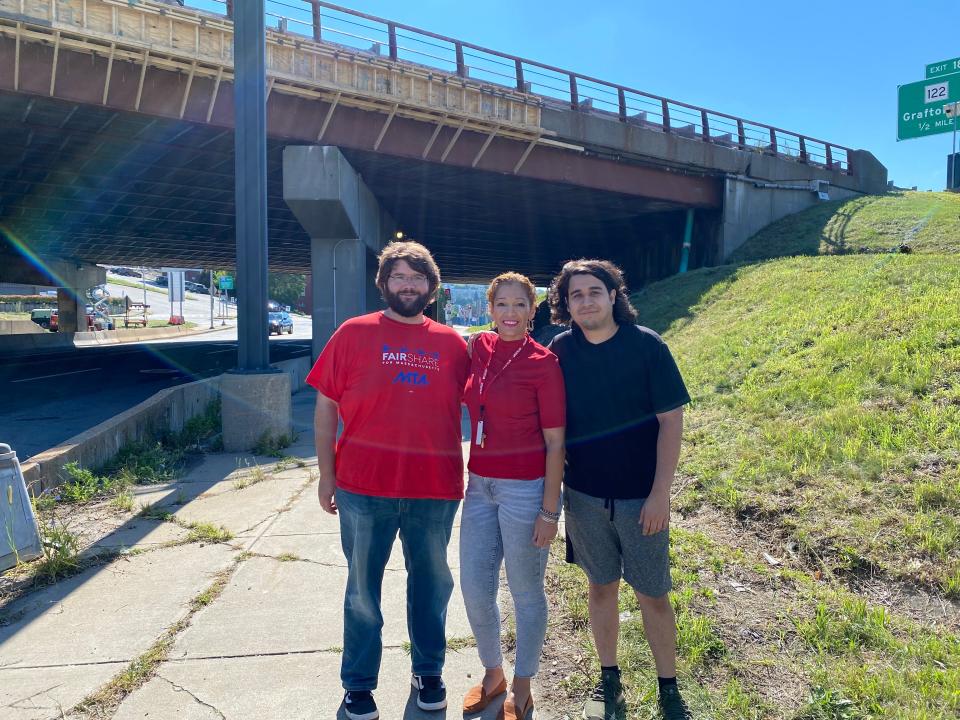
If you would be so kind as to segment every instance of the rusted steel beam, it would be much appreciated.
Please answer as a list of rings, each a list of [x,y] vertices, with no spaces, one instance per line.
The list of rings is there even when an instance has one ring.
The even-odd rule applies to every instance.
[[[218,73],[214,83],[214,87],[209,100],[206,118],[206,122],[209,123],[213,113],[223,76],[223,69],[222,67],[218,69]]]
[[[105,78],[103,86],[103,92],[101,104],[106,105],[108,100],[110,83],[116,48],[116,43],[111,43],[111,46]]]
[[[526,92],[523,65],[522,61],[519,58],[515,60],[516,88],[519,92]]]
[[[708,114],[706,110],[702,110],[701,113],[702,137],[705,142],[710,142],[710,130]]]
[[[746,138],[744,124],[743,120],[739,119],[737,121],[738,143],[741,148],[746,148]]]
[[[621,120],[625,122],[627,119],[627,108],[625,92],[622,88],[618,88],[618,102],[619,116]]]
[[[530,141],[517,163],[514,167],[512,173],[514,175],[518,174],[520,170],[535,147],[537,145],[539,138],[535,138]]]
[[[421,155],[421,159],[426,159],[436,140],[444,126],[444,122],[442,121],[437,124],[426,145]],[[444,116],[444,121],[447,119]]]
[[[808,156],[806,148],[805,137],[800,135],[799,140],[800,154],[800,158],[801,162],[806,163],[808,162]]]
[[[661,102],[662,112],[662,120],[663,130],[666,134],[671,132],[670,123],[670,112],[668,100],[664,98]]]
[[[322,40],[321,10],[319,5],[313,2],[312,7],[312,18],[313,38],[318,42]]]
[[[574,110],[579,110],[579,102],[577,82],[576,78],[572,73],[569,77],[570,107]]]
[[[496,135],[499,129],[499,126],[490,132],[471,164],[471,168],[475,168],[489,147]]]
[[[395,24],[389,22],[388,27],[389,58],[393,61],[397,61],[398,57],[398,48],[396,30]]]
[[[825,158],[826,166],[832,169],[833,160],[832,159],[832,149],[830,144],[825,144]]]
[[[770,143],[770,149],[772,154],[775,155],[778,153],[778,143],[777,139],[776,132],[772,127],[769,131]]]
[[[665,117],[669,117],[668,103],[699,113],[706,109],[690,104],[656,95],[637,89],[603,80],[602,79],[573,72],[569,70],[519,56],[513,55],[410,25],[393,21],[376,15],[361,12],[323,0],[307,0],[318,13],[320,8],[327,8],[355,17],[386,25],[392,24],[397,28],[454,45],[457,52],[458,75],[462,66],[463,47],[507,60],[511,63],[519,63],[569,77],[575,75],[581,80],[603,86],[612,90],[625,91],[661,103],[666,111]],[[715,115],[740,124],[745,120],[728,114],[707,110]],[[746,120],[752,125],[765,128],[772,128],[767,124]],[[774,131],[797,134],[782,128],[773,127]],[[664,122],[664,130],[669,132],[669,122]],[[809,140],[827,144],[824,140],[809,138]]]
[[[322,139],[327,129],[341,98],[341,93],[338,92],[331,103],[326,114],[316,140],[319,143]]]
[[[54,96],[57,75],[58,61],[60,49],[61,33],[57,30],[53,54],[53,58],[50,81],[49,93],[50,97]]]
[[[456,67],[457,67],[456,74],[460,77],[467,77],[467,69],[464,61],[463,44],[458,41],[455,45]]]
[[[465,119],[458,127],[441,156],[440,162],[444,163],[459,139],[463,131],[466,124]]]
[[[386,119],[374,144],[373,148],[375,151],[379,149],[381,143],[388,129],[396,114],[399,105],[395,103]]]
[[[632,164],[586,155],[571,150],[493,135],[475,167],[475,171],[501,173],[648,198],[654,201],[701,207],[720,207],[721,201],[720,182],[713,178],[675,173],[659,168]],[[336,95],[327,107],[321,136],[317,132],[316,109],[316,103],[279,92],[271,94],[269,113],[269,136],[295,142],[318,142],[372,152],[384,124],[383,114],[337,104]],[[390,157],[432,161],[469,169],[488,138],[488,133],[471,132],[464,127],[451,128],[442,121],[426,122],[396,114],[377,151]],[[71,102],[101,105],[108,60],[104,57],[95,58],[92,70],[90,56],[63,50],[60,58],[61,80],[57,85],[57,95]],[[185,79],[177,73],[150,67],[146,74],[139,103],[141,113],[156,118],[178,119]],[[137,105],[136,91],[142,70],[141,63],[114,61],[107,107],[133,113]],[[205,124],[215,83],[195,83],[182,120]],[[49,71],[51,50],[22,58],[21,78],[45,78]],[[221,83],[212,124],[226,129],[232,127],[234,117],[227,107],[232,96],[232,84]],[[445,129],[450,132],[441,158],[432,150]],[[22,91],[45,96],[44,81],[34,82]],[[9,92],[13,90],[9,72],[0,81]],[[12,37],[7,47],[12,50]]]

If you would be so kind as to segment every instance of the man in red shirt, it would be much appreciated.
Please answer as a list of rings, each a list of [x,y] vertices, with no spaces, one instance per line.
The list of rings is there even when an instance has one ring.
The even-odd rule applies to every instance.
[[[460,419],[460,401],[469,366],[465,342],[455,331],[422,315],[440,287],[439,269],[427,249],[414,241],[389,244],[380,255],[376,282],[389,309],[346,320],[332,336],[305,381],[318,390],[315,423],[320,505],[325,512],[339,514],[342,546],[349,567],[344,606],[344,646],[341,669],[346,716],[352,720],[373,720],[380,716],[371,692],[376,688],[382,652],[381,632],[383,621],[380,604],[383,575],[394,542],[399,532],[408,572],[407,601],[413,680],[420,709],[432,710],[446,708],[446,692],[441,677],[446,646],[445,619],[453,582],[446,557],[453,522],[463,491]],[[343,422],[342,435],[336,440],[338,418]]]

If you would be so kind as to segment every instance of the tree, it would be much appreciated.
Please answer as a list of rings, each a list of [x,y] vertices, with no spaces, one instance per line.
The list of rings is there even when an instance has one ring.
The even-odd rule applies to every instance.
[[[301,274],[275,273],[270,273],[268,279],[268,291],[270,299],[275,300],[285,305],[295,306],[304,293],[306,286],[306,276]]]

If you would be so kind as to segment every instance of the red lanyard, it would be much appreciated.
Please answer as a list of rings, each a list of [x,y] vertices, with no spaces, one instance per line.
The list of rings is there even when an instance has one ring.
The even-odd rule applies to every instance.
[[[474,442],[481,447],[485,447],[485,434],[484,430],[485,418],[485,406],[483,403],[484,387],[491,363],[494,356],[499,339],[498,337],[493,349],[480,378],[479,385],[480,412],[477,426],[476,437]],[[490,380],[489,385],[492,385],[495,380],[501,376],[522,351],[529,340],[529,336],[525,335],[523,343],[520,346],[503,366]]]
[[[523,350],[529,340],[529,335],[525,335],[523,343],[517,349],[498,372],[491,379],[489,384],[492,385],[495,380],[501,376]],[[491,352],[491,354],[485,366],[479,382],[479,395],[482,404],[484,392],[484,387],[491,363],[496,351],[497,344],[499,343],[499,336]]]

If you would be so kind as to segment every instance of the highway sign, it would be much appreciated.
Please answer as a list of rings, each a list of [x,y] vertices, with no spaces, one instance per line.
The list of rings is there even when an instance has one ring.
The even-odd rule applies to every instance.
[[[960,72],[960,57],[926,65],[926,78],[928,79],[954,73]]]
[[[234,280],[233,276],[225,275],[220,277],[218,282],[220,290],[230,290],[234,289]]]
[[[902,140],[928,136],[946,132],[951,132],[954,128],[955,119],[947,117],[942,107],[948,103],[960,101],[960,72],[898,86],[898,108],[897,139]]]

